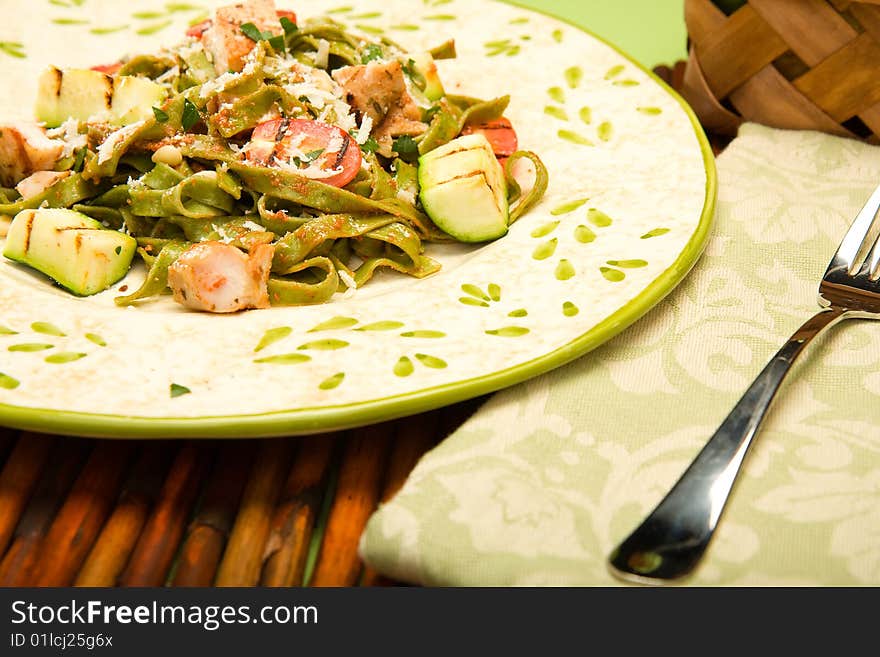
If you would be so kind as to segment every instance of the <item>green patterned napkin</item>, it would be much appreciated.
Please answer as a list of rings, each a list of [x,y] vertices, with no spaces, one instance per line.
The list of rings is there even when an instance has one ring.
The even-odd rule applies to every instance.
[[[565,367],[496,395],[452,436],[423,458],[400,493],[373,516],[362,539],[361,554],[370,565],[394,578],[429,585],[608,585],[616,582],[606,570],[606,555],[663,496],[775,351],[817,307],[817,283],[849,223],[880,179],[880,148],[815,133],[781,131],[748,124],[719,159],[719,201],[715,233],[695,270],[664,302],[613,341]],[[696,585],[880,585],[880,325],[847,321],[810,349],[783,389],[749,457],[706,560],[689,583]]]

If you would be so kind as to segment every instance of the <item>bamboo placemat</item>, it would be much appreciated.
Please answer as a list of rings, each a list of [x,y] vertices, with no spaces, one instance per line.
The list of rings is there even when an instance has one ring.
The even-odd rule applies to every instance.
[[[395,494],[421,455],[454,430],[482,402],[482,398],[428,413],[341,433],[276,439],[207,441],[146,441],[100,440],[1,430],[0,441],[0,586],[340,586],[390,584],[378,575],[363,568],[356,551],[362,529],[380,501]]]
[[[421,456],[458,427],[486,398],[479,398],[423,414],[340,433],[288,438],[210,441],[174,440],[105,440],[45,435],[0,429],[0,586],[368,586],[397,584],[364,567],[357,554],[358,540],[369,517],[381,502],[390,498],[401,486]],[[676,89],[681,87],[685,66],[682,61],[673,68],[659,67],[654,71]],[[717,150],[723,146],[723,140],[714,141]]]

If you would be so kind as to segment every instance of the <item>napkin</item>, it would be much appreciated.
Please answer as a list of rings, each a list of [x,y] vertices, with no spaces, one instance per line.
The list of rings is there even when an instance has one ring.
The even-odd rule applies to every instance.
[[[421,460],[400,492],[372,516],[361,539],[361,556],[375,569],[401,581],[429,585],[464,586],[552,585],[605,586],[617,583],[606,568],[607,555],[662,498],[776,350],[817,309],[817,284],[847,227],[880,179],[880,148],[813,132],[783,131],[747,124],[718,159],[719,190],[715,229],[704,253],[692,272],[663,302],[615,339],[569,365],[495,395],[458,430]],[[880,584],[880,323],[846,321],[815,342],[790,374],[752,448],[705,560],[687,583],[706,586],[851,586]]]

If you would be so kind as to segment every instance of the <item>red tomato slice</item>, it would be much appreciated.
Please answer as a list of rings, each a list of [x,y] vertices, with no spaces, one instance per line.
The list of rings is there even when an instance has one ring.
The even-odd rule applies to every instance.
[[[361,150],[350,135],[336,126],[312,120],[296,119],[275,119],[258,124],[254,129],[250,141],[244,150],[247,160],[264,166],[277,166],[276,159],[305,170],[310,164],[326,171],[334,171],[334,175],[314,179],[337,187],[343,187],[355,177],[360,169],[362,160]],[[310,156],[314,158],[307,162],[304,156]]]
[[[98,71],[110,75],[114,74],[120,70],[122,66],[122,62],[116,62],[116,63],[105,65],[99,65],[91,67],[91,70]]]
[[[518,139],[510,121],[503,117],[502,118],[485,123],[465,127],[462,131],[462,135],[477,133],[482,133],[487,139],[492,147],[496,157],[503,158],[508,157],[518,150]]]
[[[186,36],[197,38],[201,38],[204,32],[208,30],[212,25],[212,19],[207,19],[202,21],[191,26],[186,32]]]
[[[207,19],[191,26],[186,32],[186,35],[195,38],[201,38],[205,31],[207,31],[212,25],[212,19]],[[292,23],[296,24],[297,20],[295,12],[287,10],[275,10],[279,20],[284,17],[288,18]]]
[[[277,15],[279,20],[284,17],[288,18],[292,23],[297,24],[297,17],[295,12],[288,10],[276,10]]]

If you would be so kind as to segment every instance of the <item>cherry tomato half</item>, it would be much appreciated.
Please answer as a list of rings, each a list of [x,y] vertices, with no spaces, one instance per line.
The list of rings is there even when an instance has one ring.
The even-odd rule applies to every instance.
[[[303,169],[314,166],[326,171],[335,171],[333,175],[314,179],[340,188],[350,182],[360,170],[362,159],[361,151],[350,135],[336,126],[312,120],[279,118],[261,123],[254,128],[250,141],[244,149],[246,160],[265,166],[277,166],[278,160]]]
[[[288,10],[276,10],[277,15],[279,19],[286,17],[294,24],[298,23],[297,22],[297,17],[295,12]]]
[[[185,34],[188,36],[196,38],[201,38],[204,32],[210,28],[212,24],[212,19],[206,19],[189,27]]]
[[[502,118],[492,121],[486,123],[467,126],[462,130],[462,135],[477,133],[481,133],[486,137],[493,149],[493,151],[498,158],[504,158],[508,157],[518,150],[518,140],[517,135],[510,121],[503,117]]]
[[[122,67],[122,62],[117,62],[112,64],[91,66],[91,70],[92,70],[104,73],[110,75],[117,73]]]

